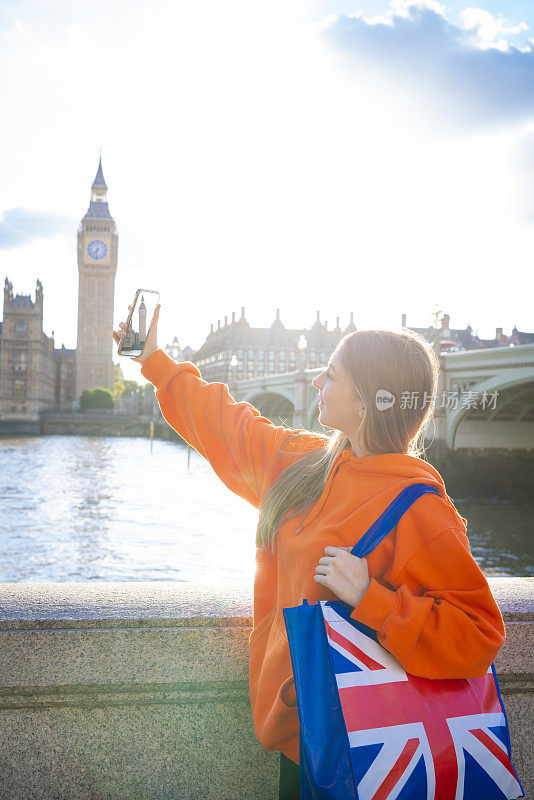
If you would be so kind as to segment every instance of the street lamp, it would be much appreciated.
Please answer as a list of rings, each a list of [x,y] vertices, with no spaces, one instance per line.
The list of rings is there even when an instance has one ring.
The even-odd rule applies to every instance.
[[[297,346],[300,352],[300,357],[301,369],[305,369],[307,365],[307,355],[306,350],[307,352],[308,343],[306,338],[304,334],[301,334],[298,342]]]
[[[439,308],[439,304],[435,304],[434,309],[432,313],[432,317],[434,318],[434,326],[433,341],[432,346],[437,356],[439,357],[441,353],[441,348],[439,328],[439,324],[443,317],[443,311]]]
[[[236,383],[236,375],[238,363],[238,359],[235,353],[231,355],[230,364],[230,382],[233,389]]]

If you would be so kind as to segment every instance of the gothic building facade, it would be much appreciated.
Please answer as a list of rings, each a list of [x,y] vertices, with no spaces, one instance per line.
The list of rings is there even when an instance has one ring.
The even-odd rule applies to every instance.
[[[51,338],[45,334],[43,328],[43,316],[44,294],[40,280],[36,281],[35,300],[29,295],[13,294],[13,284],[6,278],[4,286],[3,320],[0,324],[0,419],[26,418],[36,420],[41,412],[49,408],[71,408],[74,398],[76,350],[55,347],[53,332]]]
[[[319,310],[315,322],[310,328],[294,329],[284,328],[278,309],[275,320],[269,328],[252,328],[246,319],[243,307],[240,319],[233,313],[230,323],[225,316],[223,325],[219,319],[216,329],[213,325],[202,347],[187,358],[197,364],[205,380],[226,382],[287,372],[305,367],[312,368],[326,365],[331,354],[342,337],[356,329],[352,312],[348,325],[342,330],[337,317],[335,327],[329,331],[327,322],[321,322]],[[534,333],[519,332],[515,326],[510,337],[504,335],[502,328],[497,328],[495,339],[480,339],[468,324],[465,329],[450,328],[450,315],[443,314],[439,327],[409,327],[431,343],[439,342],[441,352],[446,352],[534,343]],[[402,314],[401,327],[407,328],[406,315]]]
[[[114,367],[112,359],[112,338],[115,277],[117,266],[118,238],[114,221],[110,214],[107,199],[107,189],[100,160],[95,180],[92,185],[89,209],[82,219],[78,233],[78,264],[79,282],[78,305],[78,333],[76,350],[54,347],[54,333],[50,338],[43,331],[43,313],[44,295],[42,283],[37,279],[34,301],[30,295],[14,294],[12,282],[6,277],[4,287],[3,320],[0,324],[0,420],[24,419],[37,420],[40,413],[50,408],[70,410],[85,388],[101,387],[114,390]]]
[[[223,326],[219,320],[216,330],[212,324],[209,335],[199,350],[193,354],[192,359],[198,366],[205,380],[229,381],[293,371],[304,365],[311,368],[326,364],[336,345],[343,335],[356,330],[352,313],[347,327],[342,330],[337,317],[335,328],[328,330],[328,323],[320,321],[320,312],[316,311],[316,322],[308,329],[294,329],[284,327],[277,309],[275,319],[269,328],[253,328],[246,319],[243,307],[238,321],[234,312],[230,321],[225,317]]]

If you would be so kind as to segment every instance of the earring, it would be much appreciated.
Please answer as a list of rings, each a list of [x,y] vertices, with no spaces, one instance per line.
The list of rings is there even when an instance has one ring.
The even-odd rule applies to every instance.
[[[362,416],[363,416],[363,415],[365,408],[366,407],[362,407],[359,411],[359,415]]]

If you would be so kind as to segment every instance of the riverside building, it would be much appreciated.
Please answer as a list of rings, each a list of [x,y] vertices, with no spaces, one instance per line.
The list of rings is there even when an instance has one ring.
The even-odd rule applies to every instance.
[[[321,322],[320,311],[316,311],[316,321],[310,328],[292,329],[285,327],[280,318],[280,310],[276,309],[276,317],[271,326],[267,328],[251,327],[245,316],[245,309],[241,307],[241,315],[238,320],[233,312],[230,321],[225,316],[223,325],[219,319],[216,327],[212,324],[206,340],[196,352],[184,356],[198,365],[204,380],[225,382],[291,372],[299,369],[325,366],[336,345],[344,335],[357,330],[352,312],[347,326],[342,329],[337,316],[335,328],[328,329],[328,322]],[[534,342],[534,333],[519,332],[515,326],[510,337],[504,335],[502,328],[497,328],[495,339],[480,339],[469,325],[464,329],[450,328],[450,316],[444,313],[438,329],[431,326],[409,328],[433,344],[438,337],[442,352],[509,346]],[[406,315],[402,314],[401,326],[406,327]]]
[[[276,309],[276,317],[269,329],[251,327],[245,316],[245,310],[242,306],[240,318],[236,320],[236,313],[232,313],[231,322],[225,316],[223,325],[219,319],[216,329],[212,324],[210,332],[202,346],[194,354],[192,359],[198,366],[205,380],[227,381],[232,378],[241,379],[294,371],[304,366],[311,368],[326,364],[337,343],[345,334],[356,330],[352,313],[347,327],[342,331],[337,317],[335,329],[329,330],[327,322],[321,323],[320,312],[316,311],[316,322],[308,329],[286,329],[280,318],[280,310]]]

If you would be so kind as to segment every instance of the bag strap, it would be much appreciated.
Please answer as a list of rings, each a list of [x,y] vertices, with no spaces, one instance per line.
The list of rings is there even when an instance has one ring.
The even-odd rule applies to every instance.
[[[423,494],[429,492],[440,495],[439,490],[434,486],[421,483],[415,483],[404,488],[372,525],[353,548],[351,554],[361,558],[365,556],[375,548],[388,534],[397,523],[409,507]]]

